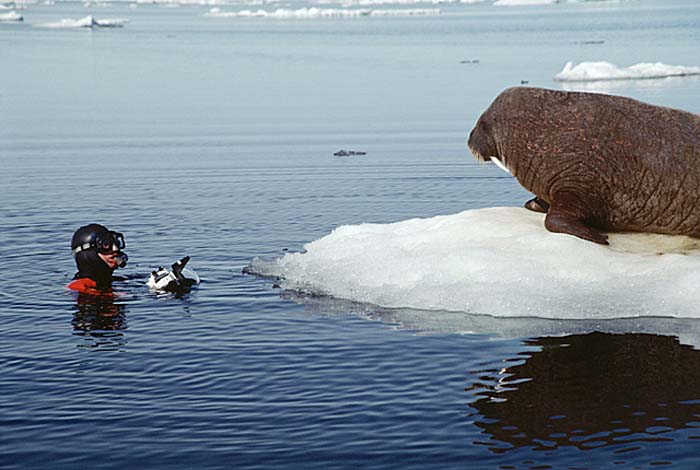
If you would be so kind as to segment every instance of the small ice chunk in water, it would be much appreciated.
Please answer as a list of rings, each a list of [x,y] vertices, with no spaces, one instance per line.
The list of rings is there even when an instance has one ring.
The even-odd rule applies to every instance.
[[[559,0],[497,0],[492,4],[495,6],[527,6],[548,5],[555,4],[559,2]]]
[[[554,80],[563,82],[584,81],[618,80],[641,79],[648,79],[695,75],[700,75],[700,67],[694,66],[690,66],[668,65],[660,62],[652,63],[640,63],[624,68],[620,68],[610,62],[602,61],[596,62],[582,62],[574,66],[572,62],[568,62],[564,67],[563,70],[554,76]]]
[[[87,16],[80,19],[63,19],[58,22],[36,24],[37,27],[54,28],[112,28],[123,27],[129,20],[119,18],[103,19],[96,19],[92,16]]]
[[[15,11],[10,11],[10,12],[2,14],[0,14],[0,22],[22,22],[23,18],[21,14],[20,14]]]
[[[440,15],[440,9],[398,9],[384,10],[362,9],[344,9],[322,8],[313,7],[309,8],[291,9],[281,8],[271,11],[261,9],[255,10],[223,11],[217,7],[209,10],[204,16],[223,18],[231,18],[235,17],[246,18],[254,17],[259,18],[296,19],[332,18],[349,17],[376,16],[425,16]]]

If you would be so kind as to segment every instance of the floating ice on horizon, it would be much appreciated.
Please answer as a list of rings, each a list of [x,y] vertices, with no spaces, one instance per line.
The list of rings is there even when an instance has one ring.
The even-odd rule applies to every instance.
[[[637,79],[654,79],[694,75],[700,75],[700,67],[694,66],[680,66],[668,65],[660,62],[652,63],[640,63],[624,68],[619,68],[615,65],[609,62],[603,61],[597,62],[582,62],[575,67],[571,61],[565,65],[562,71],[554,76],[555,81],[569,82],[582,81],[624,80]]]
[[[15,11],[11,11],[9,12],[4,14],[0,14],[0,22],[22,22],[23,18],[21,14],[20,14]]]
[[[602,3],[616,3],[627,0],[496,0],[492,5],[499,6],[528,6],[549,5],[563,3]]]
[[[495,6],[526,6],[547,5],[559,3],[559,0],[497,0],[492,4]]]
[[[428,4],[451,4],[460,3],[464,4],[483,3],[487,0],[313,0],[313,3],[321,5],[326,5],[339,4],[345,7],[361,6],[362,7],[384,5],[405,5]]]
[[[222,11],[218,8],[212,8],[209,12],[205,13],[206,16],[222,18],[235,17],[243,17],[247,18],[254,17],[287,19],[288,18],[301,19],[334,17],[385,16],[413,16],[436,15],[440,14],[440,9],[406,9],[384,10],[358,9],[354,10],[348,9],[328,9],[311,7],[313,8],[303,8],[294,10],[281,8],[274,11],[269,11],[260,9],[255,11],[251,10],[243,10],[234,12]]]
[[[586,81],[571,81],[559,82],[562,90],[567,91],[614,94],[627,93],[620,90],[639,89],[646,89],[660,87],[670,86],[674,84],[681,86],[696,86],[700,80],[700,75],[682,76],[639,80],[608,80]]]
[[[240,3],[238,2],[231,2],[227,0],[136,0],[136,4],[153,4],[170,6],[191,5],[213,6],[216,5],[226,5],[232,3]],[[252,0],[249,2],[244,3],[251,4],[261,4],[263,0]]]
[[[50,28],[113,28],[123,27],[129,20],[119,18],[107,19],[96,19],[91,16],[87,16],[78,20],[72,19],[63,19],[58,22],[37,24],[35,26],[39,27]]]
[[[654,316],[700,318],[700,300],[697,287],[700,283],[700,240],[651,234],[610,234],[611,247],[590,243],[572,236],[547,232],[543,225],[543,215],[518,208],[489,208],[424,219],[413,219],[391,224],[365,224],[339,227],[330,234],[306,245],[304,253],[290,253],[271,261],[254,259],[249,269],[256,274],[283,278],[282,288],[385,307],[487,314],[498,317],[537,317],[559,319],[591,319],[643,317]]]
[[[92,7],[109,7],[113,5],[109,2],[88,0],[83,3],[83,7],[89,8]]]

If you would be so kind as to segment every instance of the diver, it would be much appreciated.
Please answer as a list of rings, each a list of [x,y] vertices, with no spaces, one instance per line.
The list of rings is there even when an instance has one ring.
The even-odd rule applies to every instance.
[[[123,234],[110,230],[99,224],[91,224],[78,228],[71,239],[71,247],[78,271],[71,282],[67,285],[69,289],[82,292],[104,292],[110,289],[114,280],[123,280],[123,278],[113,276],[113,272],[118,268],[123,268],[127,265],[128,256],[122,251],[125,247],[125,242]]]
[[[66,287],[72,290],[91,295],[101,295],[111,292],[112,282],[138,278],[141,276],[112,276],[115,270],[126,266],[128,258],[127,254],[122,251],[126,246],[123,234],[110,230],[99,224],[89,224],[78,229],[74,234],[71,241],[71,246],[78,270],[73,279]],[[146,285],[154,292],[168,292],[180,295],[187,293],[201,282],[198,276],[193,270],[185,267],[190,259],[188,255],[171,265],[171,270],[162,268],[152,271]]]

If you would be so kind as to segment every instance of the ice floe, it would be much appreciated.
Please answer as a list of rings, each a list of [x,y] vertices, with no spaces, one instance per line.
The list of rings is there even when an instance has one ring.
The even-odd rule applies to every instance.
[[[222,18],[239,17],[248,18],[252,17],[265,18],[296,19],[319,18],[326,18],[372,16],[421,16],[440,15],[440,9],[400,9],[384,10],[362,9],[342,9],[320,8],[311,8],[289,9],[281,8],[271,11],[261,9],[255,10],[227,11],[223,11],[219,8],[212,8],[205,14],[206,16]]]
[[[700,74],[695,76],[669,77],[653,79],[637,80],[609,80],[587,81],[575,81],[559,82],[562,90],[567,91],[574,91],[613,94],[628,94],[633,92],[630,90],[636,90],[634,93],[655,88],[668,87],[674,86],[683,88],[700,86]]]
[[[7,13],[0,14],[0,22],[19,22],[23,21],[23,16],[15,11],[11,11]]]
[[[559,3],[559,0],[497,0],[492,4],[495,6],[526,6],[543,5],[547,5]]]
[[[113,28],[122,27],[129,21],[121,18],[101,19],[96,19],[92,16],[87,16],[80,19],[62,19],[57,22],[44,23],[36,24],[37,27],[52,28]]]
[[[555,319],[600,319],[643,317],[700,318],[700,300],[696,292],[700,281],[700,239],[649,234],[610,234],[610,246],[602,246],[567,235],[549,233],[543,226],[543,215],[518,208],[489,208],[424,219],[414,219],[388,224],[365,224],[339,227],[327,236],[305,245],[303,253],[288,253],[274,260],[253,259],[248,270],[259,275],[280,277],[284,289],[391,308],[396,308],[486,314],[496,317],[537,317]]]
[[[373,6],[400,5],[433,4],[433,5],[444,4],[461,4],[484,3],[486,0],[313,0],[313,3],[321,5],[339,4],[345,7],[349,7],[358,6],[362,7]]]
[[[169,6],[192,5],[210,6],[219,5],[227,5],[233,3],[260,4],[264,3],[259,0],[253,0],[249,2],[234,2],[226,0],[136,0],[136,4],[153,4]]]
[[[113,5],[112,4],[108,2],[98,1],[92,1],[88,0],[83,3],[83,7],[89,8],[96,7],[110,7]]]
[[[554,80],[565,82],[590,81],[619,80],[642,79],[653,79],[694,75],[700,75],[700,67],[696,66],[690,66],[668,65],[660,62],[652,63],[639,63],[628,67],[620,68],[610,62],[602,61],[596,62],[582,62],[576,65],[569,61],[564,67],[563,70],[554,76]]]
[[[608,3],[617,3],[629,0],[495,0],[493,5],[498,6],[528,6],[549,5],[567,3],[577,3],[584,4],[589,3],[593,4]]]

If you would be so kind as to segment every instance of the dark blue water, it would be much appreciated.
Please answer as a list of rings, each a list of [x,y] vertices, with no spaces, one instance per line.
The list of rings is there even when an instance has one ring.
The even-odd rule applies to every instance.
[[[528,78],[530,85],[556,87],[550,78],[569,60],[610,60],[622,66],[646,60],[696,66],[700,13],[695,3],[639,1],[597,5],[557,5],[540,9],[496,9],[490,5],[464,6],[438,18],[373,18],[321,21],[214,21],[201,16],[206,8],[113,5],[88,9],[78,4],[27,7],[23,25],[0,25],[0,261],[0,468],[602,468],[697,467],[700,430],[700,352],[687,335],[699,329],[694,320],[650,318],[579,322],[498,318],[465,313],[394,310],[279,291],[274,282],[241,273],[253,257],[275,257],[326,234],[339,225],[364,222],[384,223],[497,205],[519,205],[529,196],[501,171],[474,163],[463,143],[478,114],[501,89]],[[114,299],[82,297],[63,288],[75,270],[68,245],[74,229],[97,221],[126,234],[130,280],[117,285]],[[700,112],[698,81],[613,84],[611,92]],[[146,273],[188,254],[202,286],[183,298],[155,295],[144,287]],[[88,15],[129,18],[126,28],[106,31],[45,30],[31,24]],[[365,151],[362,157],[333,157],[340,148]],[[600,38],[604,45],[582,46],[579,41]],[[481,59],[475,66],[458,63],[469,58]],[[605,312],[605,317],[625,317],[624,312]]]

